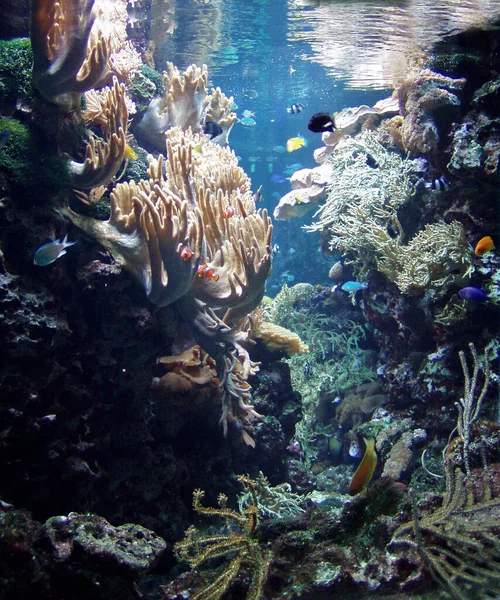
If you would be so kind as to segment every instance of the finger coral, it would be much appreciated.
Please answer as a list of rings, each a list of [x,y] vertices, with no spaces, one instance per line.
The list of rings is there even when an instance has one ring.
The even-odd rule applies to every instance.
[[[121,86],[115,77],[113,87],[106,92],[98,119],[106,138],[104,143],[92,137],[87,145],[84,163],[79,163],[70,159],[68,167],[72,180],[72,184],[78,188],[90,189],[109,183],[117,172],[123,160],[126,146],[126,136],[128,124],[128,112],[126,102],[125,87],[122,83]]]

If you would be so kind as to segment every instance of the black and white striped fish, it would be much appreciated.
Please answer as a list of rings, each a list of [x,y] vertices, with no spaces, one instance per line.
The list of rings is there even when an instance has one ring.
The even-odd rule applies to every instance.
[[[424,186],[428,190],[434,192],[444,192],[450,189],[450,183],[443,177],[439,177],[430,182],[425,182]]]
[[[297,114],[301,112],[305,108],[303,104],[299,103],[295,103],[288,107],[287,106],[286,111],[291,114]]]

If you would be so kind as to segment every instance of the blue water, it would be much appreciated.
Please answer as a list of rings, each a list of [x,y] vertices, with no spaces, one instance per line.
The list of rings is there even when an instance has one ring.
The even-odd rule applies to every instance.
[[[346,89],[347,79],[331,76],[325,67],[310,61],[312,54],[310,45],[301,40],[297,32],[307,32],[308,24],[300,18],[308,11],[307,6],[303,11],[291,10],[288,2],[268,0],[251,1],[229,0],[198,6],[194,10],[191,3],[177,13],[177,29],[156,48],[155,59],[158,68],[170,59],[181,71],[194,62],[208,64],[210,85],[219,88],[228,96],[232,96],[237,106],[236,112],[241,119],[244,110],[253,111],[256,125],[249,128],[237,122],[230,133],[230,145],[240,160],[240,164],[251,178],[254,192],[262,185],[263,201],[258,205],[272,213],[280,197],[290,191],[290,166],[298,163],[304,168],[314,168],[313,150],[322,146],[321,135],[308,132],[307,123],[314,112],[337,112],[348,106],[370,105],[391,94],[390,90]],[[267,283],[267,294],[274,296],[284,283],[304,282],[328,284],[328,270],[332,260],[324,258],[318,248],[318,236],[301,230],[302,225],[311,223],[312,212],[302,219],[284,222],[275,221],[273,241],[280,247],[273,261],[273,272]],[[275,151],[276,146],[286,146],[287,139],[299,135],[304,136],[308,145],[292,153]],[[305,108],[300,114],[288,114],[286,109],[294,103],[302,103]],[[252,99],[244,94],[244,90],[254,90],[259,95]],[[200,34],[199,23],[208,27],[208,33]],[[283,176],[284,182],[272,182],[273,175]]]

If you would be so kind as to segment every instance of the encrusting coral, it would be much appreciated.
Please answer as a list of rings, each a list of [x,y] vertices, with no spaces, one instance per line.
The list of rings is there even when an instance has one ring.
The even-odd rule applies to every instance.
[[[436,149],[440,139],[440,134],[436,116],[445,107],[452,110],[457,108],[460,104],[460,98],[454,93],[464,88],[466,79],[454,79],[434,72],[429,69],[423,69],[417,73],[410,74],[397,90],[401,114],[404,119],[401,129],[402,139],[405,149],[413,155],[432,151]]]
[[[248,332],[231,325],[251,312],[263,300],[265,283],[271,268],[271,242],[272,226],[266,210],[257,212],[250,187],[250,182],[232,151],[209,142],[206,136],[174,128],[166,133],[167,159],[149,157],[149,180],[117,184],[111,194],[111,214],[108,221],[99,221],[84,217],[68,209],[66,213],[74,223],[96,238],[113,256],[139,280],[151,302],[160,307],[174,303],[191,327],[199,345],[215,359],[222,390],[222,422],[225,435],[229,424],[233,424],[247,443],[253,445],[253,441],[245,429],[257,415],[250,403],[250,387],[246,381],[249,375],[256,372],[257,366],[251,361],[247,350]]]

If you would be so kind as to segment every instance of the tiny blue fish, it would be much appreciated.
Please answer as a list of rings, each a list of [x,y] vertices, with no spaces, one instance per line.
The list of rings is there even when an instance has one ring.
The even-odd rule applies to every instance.
[[[75,244],[76,242],[67,242],[68,233],[66,236],[60,241],[56,240],[43,245],[35,252],[33,263],[38,266],[46,266],[52,263],[60,257],[66,254],[66,248]]]
[[[368,288],[368,283],[365,282],[361,283],[354,281],[349,281],[345,283],[344,283],[341,288],[342,290],[350,293],[355,292],[361,289],[365,289]]]
[[[244,126],[249,127],[254,126],[256,125],[256,121],[252,118],[250,117],[246,117],[238,121]]]
[[[467,301],[479,303],[482,303],[490,300],[488,294],[479,288],[473,286],[469,286],[461,289],[458,294],[461,298]]]

